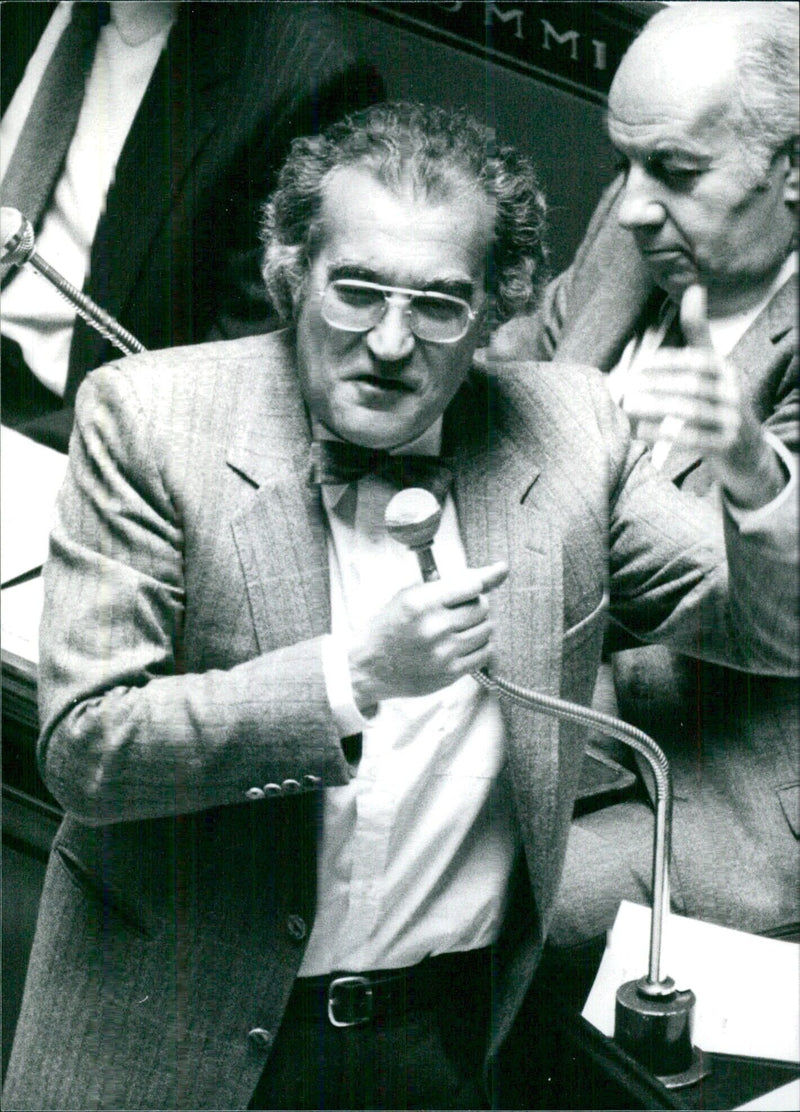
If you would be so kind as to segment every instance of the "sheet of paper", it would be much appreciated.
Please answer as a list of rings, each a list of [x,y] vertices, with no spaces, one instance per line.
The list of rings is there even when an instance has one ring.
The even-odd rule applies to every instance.
[[[38,663],[38,632],[43,605],[43,586],[41,576],[37,577],[4,589],[0,593],[0,642],[2,649],[33,663]]]
[[[0,582],[4,584],[29,571],[42,565],[46,556],[56,497],[64,478],[67,465],[67,456],[30,440],[14,430],[3,427],[0,431]]]
[[[793,1112],[800,1107],[800,1079],[797,1079],[737,1107],[736,1112]]]
[[[664,922],[661,973],[672,977],[679,989],[691,988],[696,995],[694,1043],[709,1052],[800,1062],[800,945],[744,933],[697,920],[670,914]],[[612,930],[598,973],[581,1014],[605,1035],[613,1036],[616,989],[623,983],[644,976],[648,968],[650,909],[623,900]]]

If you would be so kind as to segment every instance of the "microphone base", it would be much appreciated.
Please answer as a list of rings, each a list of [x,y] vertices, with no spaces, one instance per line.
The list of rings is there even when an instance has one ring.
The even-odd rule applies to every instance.
[[[685,1088],[694,1084],[711,1073],[711,1066],[707,1061],[703,1051],[695,1046],[692,1050],[692,1061],[688,1069],[681,1073],[663,1076],[657,1075],[658,1080],[669,1090]]]
[[[661,993],[653,992],[656,987],[643,978],[637,981],[626,982],[617,990],[614,1038],[623,1049],[643,1065],[669,1089],[677,1089],[691,1085],[710,1072],[703,1059],[702,1053],[692,1046],[691,1038],[695,999],[692,990],[676,991],[670,981],[663,986],[667,990]]]

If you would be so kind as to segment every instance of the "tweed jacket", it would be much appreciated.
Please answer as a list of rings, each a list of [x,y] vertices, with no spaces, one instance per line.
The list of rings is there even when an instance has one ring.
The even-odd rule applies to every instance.
[[[657,738],[669,757],[676,796],[673,833],[673,891],[678,908],[687,914],[749,931],[777,930],[800,924],[800,733],[798,685],[794,679],[744,675],[728,669],[694,662],[659,645],[616,655],[614,667],[619,713]],[[531,321],[513,322],[499,346],[506,354],[565,362],[587,362],[609,372],[628,340],[653,318],[663,298],[650,281],[632,237],[618,226],[615,213],[620,190],[619,181],[610,188],[594,216],[571,268],[549,286],[540,311]],[[797,340],[798,287],[796,274],[779,290],[741,338],[729,357],[741,371],[743,387],[764,427],[797,453],[800,412]],[[718,516],[709,467],[696,452],[672,449],[663,470],[680,488],[706,498],[716,523]],[[602,822],[602,838],[610,853],[625,840],[624,811],[619,811],[619,828],[615,834],[608,815],[580,819],[580,827],[590,830]],[[596,874],[585,854],[576,854],[585,875],[569,880],[577,900]],[[798,595],[797,583],[785,603],[793,611]]]
[[[79,395],[69,463],[45,575],[45,613],[41,634],[39,759],[44,778],[68,812],[53,846],[6,1089],[6,1108],[245,1108],[267,1059],[269,1034],[251,1041],[248,1031],[277,1032],[313,920],[316,876],[315,849],[323,790],[350,777],[326,697],[319,640],[331,628],[325,521],[318,489],[309,484],[309,421],[296,384],[291,333],[276,334],[139,356],[90,374]],[[469,563],[507,557],[511,571],[492,603],[498,649],[497,673],[537,689],[589,703],[609,609],[639,637],[663,637],[746,667],[783,672],[797,667],[792,623],[775,621],[775,600],[791,576],[784,555],[797,527],[794,500],[745,529],[726,518],[730,570],[692,506],[650,468],[598,377],[583,369],[527,365],[471,374],[445,414],[442,450],[454,473],[454,499]],[[503,706],[508,764],[521,850],[498,952],[490,1056],[504,1041],[536,968],[559,875],[584,745],[580,729],[511,704]]]
[[[379,75],[357,54],[333,7],[322,3],[179,3],[176,20],[125,142],[93,242],[85,291],[150,350],[266,330],[278,326],[260,277],[258,237],[259,208],[269,193],[294,137],[321,130],[337,117],[382,98]],[[116,348],[78,318],[71,346],[63,414],[47,416],[27,431],[66,451],[74,394],[88,371],[119,356]],[[2,104],[5,111],[55,4],[3,4]],[[18,346],[4,340],[5,373],[20,359]],[[5,401],[11,403],[14,394],[5,374]]]

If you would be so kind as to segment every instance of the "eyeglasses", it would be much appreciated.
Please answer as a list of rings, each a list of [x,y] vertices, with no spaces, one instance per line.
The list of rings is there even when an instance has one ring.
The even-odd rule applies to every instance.
[[[383,285],[356,279],[335,279],[328,283],[322,299],[321,314],[326,323],[337,329],[353,332],[367,332],[377,326],[383,318],[391,299],[400,299],[406,302],[404,310],[411,332],[419,339],[436,343],[455,343],[465,335],[476,315],[467,302],[453,295]]]

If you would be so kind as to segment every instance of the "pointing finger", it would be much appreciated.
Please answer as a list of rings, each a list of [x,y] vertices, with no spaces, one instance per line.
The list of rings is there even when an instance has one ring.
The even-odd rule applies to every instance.
[[[686,289],[682,297],[680,307],[680,323],[685,340],[690,346],[706,350],[713,350],[713,346],[709,327],[707,309],[707,292],[704,287],[694,283]]]
[[[479,569],[483,579],[482,591],[489,591],[501,585],[507,579],[509,568],[505,561],[498,561],[493,564],[481,569]]]
[[[487,592],[497,587],[504,582],[508,574],[508,566],[503,560],[496,563],[482,568],[470,569],[463,574],[454,585],[448,585],[443,588],[440,598],[442,605],[449,607],[454,607],[474,599],[483,592]]]

